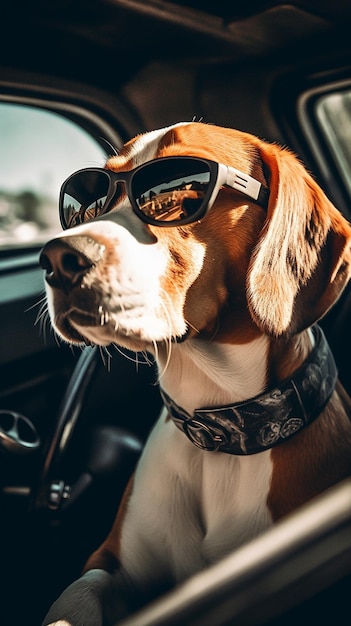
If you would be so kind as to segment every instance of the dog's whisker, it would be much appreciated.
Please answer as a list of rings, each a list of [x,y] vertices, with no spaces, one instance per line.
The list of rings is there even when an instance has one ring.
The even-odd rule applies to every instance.
[[[47,327],[51,328],[50,322],[50,318],[48,308],[46,296],[43,296],[39,301],[35,303],[31,306],[25,311],[28,312],[36,307],[39,307],[36,317],[34,321],[34,326],[39,325],[39,333],[43,337],[45,344],[47,339],[46,333]]]
[[[54,332],[54,338],[56,343],[59,348],[61,348],[62,344],[61,340],[58,334],[56,333],[58,332]]]
[[[41,299],[26,309],[25,312],[28,312],[32,310],[37,307],[39,307],[36,317],[34,321],[34,326],[39,324],[40,332],[45,337],[45,326],[49,320],[49,316],[46,296],[43,296]]]
[[[187,326],[191,328],[193,330],[198,334],[200,333],[199,329],[192,324],[192,323],[187,320],[185,320]]]
[[[142,355],[144,359],[144,363],[148,365],[148,366],[152,366],[153,365],[153,361],[149,356],[149,354],[145,351],[141,351],[143,352],[138,353]]]
[[[146,357],[144,362],[139,360],[139,356],[140,354],[144,355],[146,353],[136,353],[135,357],[133,357],[129,354],[123,351],[118,344],[112,342],[111,346],[115,348],[115,350],[125,358],[130,361],[134,363],[138,366],[140,364],[144,364],[151,365],[151,363]]]
[[[38,312],[34,322],[34,325],[41,324],[45,323],[48,318],[49,315],[48,310],[46,306],[42,305],[39,311]]]
[[[103,365],[107,370],[109,373],[111,370],[111,364],[112,356],[108,349],[108,347],[104,346],[99,346],[99,351]]]
[[[46,311],[43,311],[40,316],[38,315],[34,323],[35,326],[39,324],[39,332],[41,336],[43,336],[44,341],[46,344],[46,331],[48,324],[48,315]]]
[[[50,323],[49,314],[47,310],[45,310],[40,320],[40,324],[39,329],[40,327],[40,333],[41,333],[43,337],[45,342],[46,342],[47,334],[47,328],[51,329],[50,328]]]
[[[25,312],[29,312],[37,307],[39,307],[36,317],[34,321],[34,326],[39,325],[39,329],[40,335],[43,337],[45,344],[47,340],[47,329],[49,328],[51,332],[58,347],[62,347],[62,343],[60,335],[56,332],[50,323],[50,316],[48,306],[46,292],[39,300],[25,310]]]
[[[102,361],[104,368],[106,365],[106,361],[104,355],[104,351],[102,346],[98,346],[99,356],[100,354],[101,360]]]
[[[171,356],[172,347],[171,340],[167,339],[165,343],[166,351],[166,361],[164,366],[161,371],[160,367],[159,365],[158,374],[159,381],[163,378],[168,368],[170,362]],[[157,350],[156,359],[158,362],[158,352]]]
[[[152,341],[154,349],[155,357],[156,362],[158,362],[158,345],[156,341]]]
[[[163,371],[159,371],[159,381],[163,377],[168,368],[171,358],[173,344],[172,342],[177,339],[174,333],[165,339],[166,355],[166,362],[162,370]],[[171,326],[171,317],[170,312],[173,308],[173,304],[171,299],[168,293],[163,290],[163,298],[167,301],[167,305],[162,299],[161,303],[164,313],[170,328]],[[157,354],[156,359],[157,361]]]
[[[104,367],[106,367],[105,351],[104,347],[100,346],[98,346],[99,356],[100,354],[101,360],[102,362]]]
[[[41,305],[42,306],[46,304],[46,299],[47,301],[46,295],[45,295],[36,302],[27,308],[26,307],[25,312],[28,312],[33,309]]]
[[[48,312],[48,308],[46,304],[47,303],[42,303],[40,306],[39,310],[36,317],[36,321],[42,319],[40,318]]]

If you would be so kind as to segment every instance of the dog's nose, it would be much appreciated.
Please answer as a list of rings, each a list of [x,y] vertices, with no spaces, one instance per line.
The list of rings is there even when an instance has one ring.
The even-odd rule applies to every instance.
[[[52,287],[60,288],[67,292],[80,284],[83,278],[101,259],[103,252],[103,246],[90,238],[85,236],[74,236],[70,237],[58,238],[48,242],[42,250],[39,259],[40,265],[46,272],[46,281]]]

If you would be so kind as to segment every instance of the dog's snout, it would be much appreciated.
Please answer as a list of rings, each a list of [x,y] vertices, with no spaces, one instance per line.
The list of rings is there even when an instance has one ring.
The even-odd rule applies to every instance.
[[[41,252],[39,260],[41,267],[45,270],[47,283],[52,287],[57,287],[67,291],[80,284],[85,274],[98,263],[102,255],[102,246],[90,238],[83,236],[72,236],[74,237],[57,238],[47,243]]]

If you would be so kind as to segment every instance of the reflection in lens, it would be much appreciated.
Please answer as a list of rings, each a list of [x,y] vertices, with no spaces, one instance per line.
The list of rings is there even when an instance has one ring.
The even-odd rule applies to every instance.
[[[91,171],[79,172],[68,181],[63,198],[63,218],[65,226],[69,228],[93,219],[100,215],[106,201],[109,185],[109,178],[103,171]]]
[[[96,218],[101,213],[106,200],[106,196],[101,197],[92,202],[89,206],[82,205],[68,194],[64,194],[64,204],[63,209],[65,218],[65,222],[68,228],[78,225]]]
[[[174,191],[171,193],[165,192],[155,195],[151,189],[147,195],[137,199],[139,207],[145,215],[159,221],[178,221],[194,215],[201,206],[205,193],[201,191],[185,190]]]
[[[134,183],[134,192],[139,209],[148,217],[160,222],[174,222],[181,221],[192,216],[197,213],[201,206],[207,190],[210,176],[207,166],[201,162],[185,160],[180,164],[177,158],[177,163],[166,161],[160,161],[160,167],[157,163],[145,169]],[[170,172],[177,164],[177,170],[170,180]],[[152,178],[156,180],[152,185]],[[182,165],[182,171],[178,171]]]

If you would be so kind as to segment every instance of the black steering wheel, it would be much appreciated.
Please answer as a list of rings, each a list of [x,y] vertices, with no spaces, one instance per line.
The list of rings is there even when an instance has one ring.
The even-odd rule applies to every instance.
[[[11,453],[18,453],[22,455],[29,454],[38,450],[41,442],[38,434],[32,422],[25,416],[15,411],[0,410],[0,447]]]
[[[55,429],[52,438],[45,454],[44,460],[36,485],[32,490],[31,507],[33,511],[51,510],[56,512],[65,510],[87,489],[96,476],[112,474],[118,474],[122,482],[127,480],[140,454],[142,447],[142,442],[138,437],[118,426],[107,426],[95,431],[94,436],[95,453],[92,454],[88,468],[85,468],[73,484],[67,484],[64,477],[63,469],[64,463],[75,429],[84,417],[84,407],[87,394],[92,387],[101,359],[98,347],[88,347],[83,350],[78,360],[65,393],[57,416]]]

